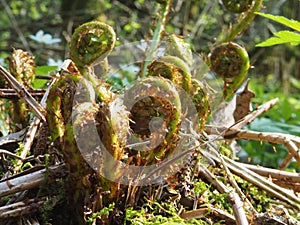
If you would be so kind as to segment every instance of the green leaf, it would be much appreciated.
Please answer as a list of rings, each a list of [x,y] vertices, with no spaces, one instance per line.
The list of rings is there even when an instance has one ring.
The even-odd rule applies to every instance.
[[[35,68],[35,74],[40,75],[48,76],[50,73],[51,72],[52,72],[58,69],[58,66],[39,66]],[[48,80],[42,79],[37,79],[37,77],[34,81],[33,86],[33,88],[45,88],[48,82]]]
[[[300,89],[300,80],[297,79],[293,77],[290,77],[290,82],[292,85],[294,87],[298,89]]]
[[[42,75],[47,75],[51,72],[57,70],[58,66],[38,66],[40,67],[36,67],[35,70],[35,74]]]
[[[35,79],[33,83],[33,88],[38,89],[45,88],[47,86],[48,80],[40,79]]]
[[[299,32],[300,32],[300,22],[297,21],[292,19],[289,19],[283,16],[275,16],[270,14],[266,14],[257,12],[256,14],[272,20],[282,24],[295,30]]]
[[[272,37],[263,42],[260,43],[255,46],[258,47],[265,47],[272,46],[280,44],[289,43],[294,46],[300,44],[300,34],[289,31],[280,31],[274,33],[275,37]]]
[[[264,118],[264,117],[262,118],[258,118],[252,122],[249,126],[251,130],[261,132],[271,132],[284,133],[288,133],[288,131],[278,126],[277,122],[274,121],[268,118]]]

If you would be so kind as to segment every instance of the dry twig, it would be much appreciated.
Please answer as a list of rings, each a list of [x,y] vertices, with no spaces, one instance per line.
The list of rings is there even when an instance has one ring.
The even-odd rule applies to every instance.
[[[237,162],[237,164],[239,164],[244,167],[260,175],[272,180],[273,182],[282,187],[290,189],[295,191],[296,192],[300,192],[300,178],[299,173],[290,172],[278,170],[276,169],[272,169],[260,166],[251,165]]]
[[[221,182],[216,178],[214,174],[211,173],[208,169],[203,166],[200,166],[200,173],[211,183],[215,186],[220,193],[227,193],[230,201],[233,207],[234,215],[236,220],[236,224],[240,225],[244,225],[249,224],[244,210],[243,208],[243,204],[239,196],[234,191],[227,188],[226,185]]]
[[[60,178],[64,176],[66,172],[64,168],[64,164],[59,164],[61,165],[50,166],[47,170],[46,168],[40,169],[36,171],[28,173],[28,171],[25,171],[14,176],[4,179],[0,181],[0,198],[4,196],[6,196],[22,191],[36,187],[37,187],[42,184],[45,183],[45,175],[47,172],[50,176],[47,177],[47,182],[49,182],[53,181],[57,178]],[[53,178],[52,180],[49,178]]]
[[[300,165],[300,155],[299,151],[300,145],[300,137],[288,134],[277,133],[265,132],[258,132],[254,131],[244,130],[237,129],[233,127],[229,128],[223,127],[219,127],[209,126],[209,125],[205,127],[205,131],[209,134],[218,135],[224,138],[225,139],[242,139],[251,140],[266,141],[275,144],[280,144],[285,145],[290,153],[297,161]]]
[[[280,167],[282,169],[286,167],[292,159],[294,157],[300,164],[300,154],[299,150],[300,146],[300,137],[288,134],[277,133],[265,132],[260,132],[244,130],[241,130],[242,127],[252,122],[256,118],[263,113],[267,111],[272,107],[278,102],[278,97],[260,106],[256,110],[249,114],[239,121],[230,127],[219,127],[208,125],[205,126],[205,130],[207,134],[212,135],[217,135],[218,138],[231,139],[240,139],[253,140],[266,141],[275,144],[280,144],[285,145],[288,150],[290,154],[288,156],[284,161]]]
[[[8,155],[9,156],[23,161],[23,158],[11,152],[4,149],[0,149],[0,155]]]
[[[33,198],[35,199],[29,199],[25,201],[18,202],[0,207],[0,219],[23,216],[27,214],[33,213],[39,210],[43,205],[47,199],[44,197],[40,199]]]
[[[255,110],[238,121],[229,128],[228,129],[232,128],[239,129],[240,129],[246,125],[250,123],[255,119],[262,114],[266,112],[274,106],[279,100],[278,97],[267,102],[260,106]]]
[[[27,103],[36,117],[43,121],[46,121],[45,117],[46,113],[45,109],[36,101],[24,86],[17,81],[15,77],[10,74],[5,68],[0,65],[0,72],[5,79],[13,89],[14,89],[21,99]]]
[[[25,134],[26,129],[22,129],[24,130],[18,131],[18,132],[6,135],[7,136],[0,137],[0,146],[7,144],[12,143],[18,142],[22,140]]]
[[[17,99],[20,97],[17,94],[14,89],[0,89],[0,98],[11,99]],[[32,96],[37,97],[38,97],[42,98],[45,93],[45,90],[43,89],[36,89],[32,90],[29,90],[29,92]]]
[[[219,209],[212,206],[208,206],[210,207],[206,207],[188,211],[184,212],[180,215],[180,217],[186,220],[202,218],[209,214],[211,214],[215,217],[220,218],[220,220],[224,220],[228,225],[236,225],[236,221],[234,217],[230,214],[224,211]]]
[[[228,167],[233,173],[241,177],[251,183],[264,190],[273,196],[279,199],[288,203],[292,206],[298,209],[299,209],[300,203],[300,199],[293,193],[291,191],[281,187],[275,184],[271,181],[248,169],[242,166],[236,162],[224,156],[222,156]]]

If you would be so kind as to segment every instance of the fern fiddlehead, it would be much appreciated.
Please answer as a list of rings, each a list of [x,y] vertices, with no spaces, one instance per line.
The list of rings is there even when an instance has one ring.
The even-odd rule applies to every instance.
[[[224,82],[223,95],[225,99],[232,95],[237,88],[244,82],[247,76],[248,71],[250,67],[250,62],[249,57],[247,52],[244,48],[237,44],[232,42],[230,42],[219,46],[214,49],[210,56],[210,64],[212,71],[221,76]]]
[[[190,88],[191,84],[191,76],[190,71],[188,67],[183,60],[175,56],[173,56],[167,55],[153,61],[148,67],[148,76],[160,76],[168,79],[180,86],[182,86],[182,88],[188,92]]]
[[[78,146],[78,141],[83,142],[87,148],[90,144],[87,136],[77,141],[76,136],[80,132],[84,135],[88,129],[88,127],[99,123],[99,135],[103,142],[105,148],[112,154],[115,159],[119,160],[122,155],[122,151],[120,135],[124,135],[118,128],[115,121],[117,120],[117,124],[122,124],[122,129],[126,129],[126,123],[128,123],[128,115],[124,108],[124,113],[119,113],[123,118],[118,120],[114,118],[116,110],[122,110],[122,107],[118,107],[115,101],[116,97],[113,93],[109,91],[106,85],[93,74],[92,66],[104,60],[114,46],[115,40],[115,34],[113,30],[109,25],[96,21],[92,21],[79,26],[75,31],[72,37],[70,45],[70,55],[71,59],[67,69],[51,88],[47,102],[47,120],[52,138],[54,142],[59,144],[63,157],[70,172],[66,185],[69,192],[68,198],[74,205],[74,211],[72,215],[76,212],[83,212],[84,199],[89,195],[86,191],[91,184],[88,177],[96,177],[101,180],[100,185],[103,190],[110,191],[109,199],[113,199],[117,197],[118,191],[117,186],[106,180],[101,178],[101,171],[91,167]],[[83,214],[80,214],[76,224],[82,223]],[[94,93],[94,97],[90,96],[90,91]],[[94,166],[101,166],[98,161]],[[92,140],[94,145],[96,140]]]
[[[198,114],[198,120],[199,126],[200,132],[205,124],[207,118],[210,113],[209,105],[207,93],[205,93],[204,88],[200,81],[196,79],[192,78],[190,70],[187,64],[182,59],[186,60],[192,57],[184,51],[183,54],[185,55],[180,55],[180,48],[175,52],[179,57],[167,55],[155,60],[148,66],[149,76],[160,76],[168,79],[172,81],[176,85],[183,89],[188,95],[192,100],[194,106]],[[177,48],[175,44],[173,51]],[[181,101],[185,101],[184,99]],[[185,104],[184,102],[181,104]]]
[[[136,160],[127,163],[139,166],[152,164],[164,160],[176,147],[180,138],[179,132],[186,112],[182,111],[182,106],[188,107],[189,101],[182,100],[179,90],[183,90],[191,100],[196,109],[201,132],[209,113],[208,98],[201,83],[192,78],[189,66],[192,58],[189,51],[183,51],[183,42],[175,36],[171,40],[173,47],[167,48],[167,53],[172,55],[166,55],[158,59],[153,60],[148,67],[148,76],[134,84],[123,96],[119,96],[111,91],[106,83],[93,75],[92,66],[104,59],[110,52],[114,45],[115,35],[112,29],[108,25],[97,22],[91,22],[83,25],[76,29],[70,44],[71,68],[68,74],[61,77],[51,89],[47,104],[48,115],[47,119],[53,139],[60,142],[65,160],[71,172],[68,187],[71,192],[70,198],[74,197],[73,202],[77,203],[86,197],[85,188],[90,185],[88,174],[97,174],[101,191],[109,191],[109,195],[103,199],[106,203],[115,200],[120,192],[117,184],[101,177],[101,168],[91,173],[91,164],[84,163],[84,157],[76,144],[77,131],[88,135],[88,124],[96,124],[97,133],[102,143],[100,152],[94,155],[94,165],[101,167],[101,151],[106,150],[117,161],[127,162],[125,155],[133,153],[126,147],[132,143],[141,142],[140,156],[134,156]],[[95,94],[94,99],[84,95],[80,98],[76,97],[76,92],[80,85],[86,85],[81,80],[86,80],[91,86]],[[114,171],[116,178],[125,174],[119,174],[119,169],[109,162],[105,162],[106,170]],[[84,146],[91,146],[89,139],[80,140]],[[106,31],[111,33],[106,35]],[[93,143],[97,141],[93,139]]]
[[[26,52],[20,49],[14,49],[12,55],[7,58],[9,64],[9,68],[11,73],[16,79],[18,81],[28,90],[32,89],[32,86],[35,79],[34,64],[34,57],[30,55]],[[10,127],[15,129],[16,124],[19,128],[25,128],[28,123],[29,116],[28,116],[26,104],[20,100],[13,100],[10,105],[13,109],[9,111],[10,117],[12,121],[11,122]]]
[[[174,146],[177,140],[176,136],[181,122],[181,104],[178,92],[172,82],[168,79],[157,77],[148,77],[138,82],[130,89],[125,93],[124,100],[124,104],[130,109],[131,115],[131,121],[133,121],[132,129],[134,133],[133,136],[140,142],[144,142],[148,140],[150,143],[141,147],[142,164],[150,164],[154,162],[158,162],[162,160]],[[154,123],[158,121],[158,125]]]
[[[246,11],[250,9],[252,5],[253,1],[254,0],[222,0],[222,2],[228,11],[235,13],[241,13]]]
[[[101,61],[110,53],[114,46],[116,40],[116,36],[114,31],[112,27],[104,23],[97,21],[92,21],[82,25],[77,28],[72,36],[70,44],[70,57],[75,63],[78,67],[86,67]]]

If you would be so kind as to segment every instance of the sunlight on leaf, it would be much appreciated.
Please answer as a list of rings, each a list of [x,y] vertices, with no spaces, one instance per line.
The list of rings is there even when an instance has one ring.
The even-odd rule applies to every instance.
[[[280,44],[289,43],[294,46],[300,44],[300,34],[295,33],[290,31],[278,31],[280,32],[275,32],[274,35],[276,37],[272,37],[263,42],[260,43],[255,46],[257,47],[266,47]]]
[[[280,32],[275,32],[274,35],[276,37],[272,37],[263,42],[260,43],[255,46],[257,47],[265,47],[272,46],[280,44],[289,43],[294,46],[300,44],[300,34],[296,32],[288,31],[278,31]],[[277,22],[282,24],[295,30],[296,31],[300,32],[300,22],[296,21],[297,20],[288,19],[282,16],[275,16],[270,14],[258,13],[257,14],[259,15]]]
[[[292,19],[289,19],[283,16],[277,16],[269,14],[262,13],[258,13],[258,11],[256,14],[272,20],[276,22],[280,23],[297,31],[300,32],[300,22]]]
[[[35,73],[38,75],[49,75],[49,73],[54,71],[57,70],[58,66],[39,66],[35,68]]]

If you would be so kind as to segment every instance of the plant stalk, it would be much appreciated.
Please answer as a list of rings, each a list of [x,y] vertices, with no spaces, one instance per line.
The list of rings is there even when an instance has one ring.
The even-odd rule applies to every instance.
[[[153,58],[153,54],[157,47],[163,35],[167,21],[167,16],[170,10],[171,6],[172,0],[167,0],[162,3],[160,3],[161,5],[161,15],[162,15],[158,21],[157,24],[151,43],[148,50],[146,54],[146,58],[143,65],[141,76],[142,78],[146,77],[147,72],[147,68],[148,66],[151,62]]]

